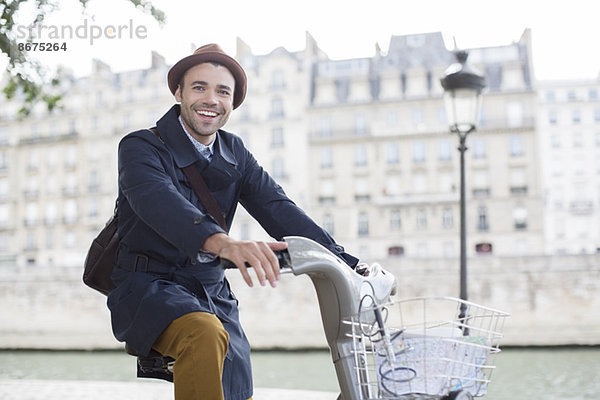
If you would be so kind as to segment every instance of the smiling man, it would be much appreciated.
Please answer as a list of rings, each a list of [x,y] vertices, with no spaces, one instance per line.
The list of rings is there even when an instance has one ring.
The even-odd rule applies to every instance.
[[[349,254],[287,197],[282,189],[262,168],[237,136],[222,129],[233,110],[242,105],[246,92],[246,75],[240,64],[217,45],[211,44],[200,48],[174,65],[168,73],[168,85],[177,102],[157,123],[157,133],[146,129],[127,134],[119,144],[119,186],[118,207],[120,243],[113,278],[116,287],[109,293],[108,300],[114,336],[143,357],[153,350],[175,359],[173,378],[176,400],[212,399],[243,400],[251,398],[253,394],[249,344],[239,321],[238,305],[220,264],[221,257],[235,263],[248,286],[254,286],[253,275],[263,287],[268,283],[274,288],[279,277],[279,265],[273,251],[284,249],[286,244],[279,241],[286,236],[304,236],[319,242],[353,267],[359,261]],[[270,242],[237,240],[227,234],[238,204],[242,205],[276,241]],[[205,209],[182,170],[192,165],[204,180],[220,211],[217,217]]]

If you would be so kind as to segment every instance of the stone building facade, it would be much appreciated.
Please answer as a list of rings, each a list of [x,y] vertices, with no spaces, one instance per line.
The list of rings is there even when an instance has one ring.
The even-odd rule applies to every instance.
[[[280,182],[289,195],[352,252],[365,259],[427,258],[457,258],[459,245],[459,166],[458,139],[449,133],[439,81],[454,55],[445,46],[440,32],[391,37],[387,53],[377,48],[373,57],[331,61],[308,33],[304,50],[292,53],[280,47],[265,55],[254,55],[249,46],[239,39],[236,55],[249,74],[249,88],[246,102],[235,112],[226,128],[242,137],[264,167]],[[80,78],[65,77],[63,107],[50,114],[41,109],[22,121],[15,117],[18,105],[4,102],[0,114],[0,259],[4,264],[80,266],[90,241],[112,212],[116,193],[116,154],[118,141],[126,132],[150,126],[174,103],[164,81],[169,67],[161,56],[153,53],[150,69],[116,73],[101,61],[95,59],[92,75]],[[467,138],[467,220],[469,257],[536,255],[554,252],[546,226],[554,227],[546,193],[552,184],[544,177],[540,133],[547,129],[538,109],[545,102],[538,94],[531,61],[531,31],[525,30],[521,38],[510,45],[470,49],[469,61],[486,75],[487,85],[478,129]],[[244,239],[265,237],[264,233],[241,209],[231,233]],[[590,236],[589,252],[598,247],[598,231]],[[598,204],[597,194],[586,196],[585,200]],[[593,152],[588,146],[581,146],[579,152]],[[552,109],[568,107],[557,102]]]

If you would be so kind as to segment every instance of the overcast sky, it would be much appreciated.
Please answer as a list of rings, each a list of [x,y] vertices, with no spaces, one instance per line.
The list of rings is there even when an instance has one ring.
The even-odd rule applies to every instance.
[[[162,28],[150,17],[138,11],[127,0],[92,0],[83,15],[78,0],[62,0],[61,8],[50,14],[42,34],[48,36],[52,27],[72,29],[75,37],[63,38],[68,50],[49,53],[32,52],[48,65],[68,64],[78,76],[90,74],[92,57],[100,59],[117,71],[147,68],[150,63],[150,53],[153,49],[164,56],[170,64],[191,53],[192,44],[197,46],[210,42],[217,42],[230,54],[235,54],[236,36],[245,41],[256,54],[264,54],[281,45],[291,51],[303,50],[306,30],[314,37],[322,50],[335,59],[373,56],[376,42],[386,52],[391,35],[442,32],[448,48],[453,48],[453,37],[460,48],[483,47],[505,45],[518,40],[526,28],[532,29],[535,76],[539,79],[597,78],[600,71],[600,22],[600,0],[547,1],[531,0],[507,0],[501,1],[479,0],[373,0],[365,1],[341,0],[247,0],[193,1],[153,0],[153,4],[167,13],[167,22]],[[113,26],[121,30],[104,32],[95,40],[90,36]]]

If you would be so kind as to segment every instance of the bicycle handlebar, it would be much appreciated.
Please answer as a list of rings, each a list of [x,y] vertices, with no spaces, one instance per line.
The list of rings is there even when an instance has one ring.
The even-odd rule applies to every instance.
[[[280,250],[274,251],[279,263],[280,269],[291,268],[291,258],[289,253],[287,249],[283,249],[285,250]],[[230,260],[222,258],[220,260],[222,269],[237,269],[237,266]],[[246,268],[251,268],[252,266],[246,262]]]

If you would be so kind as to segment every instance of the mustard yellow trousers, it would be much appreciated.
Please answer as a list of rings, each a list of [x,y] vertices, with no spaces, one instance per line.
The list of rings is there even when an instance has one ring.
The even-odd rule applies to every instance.
[[[229,336],[222,324],[217,317],[211,314],[202,312],[194,312],[182,316],[175,320],[163,331],[152,347],[164,356],[169,356],[176,360],[173,373],[175,400],[224,400],[222,381],[223,366],[228,347]]]

